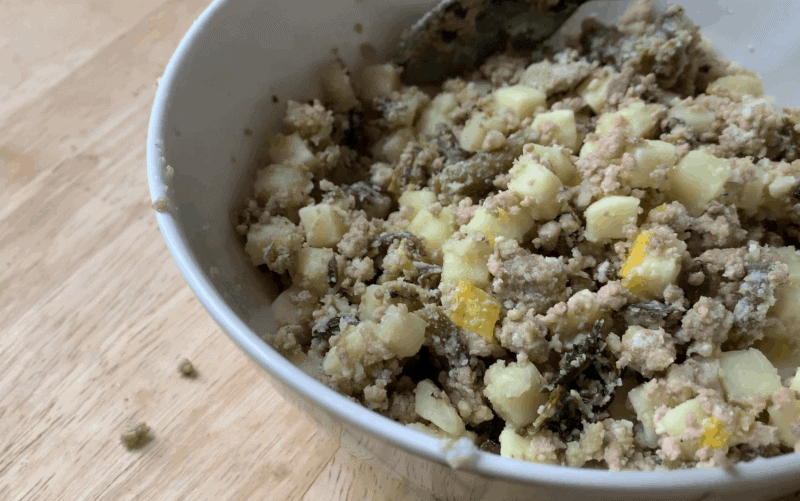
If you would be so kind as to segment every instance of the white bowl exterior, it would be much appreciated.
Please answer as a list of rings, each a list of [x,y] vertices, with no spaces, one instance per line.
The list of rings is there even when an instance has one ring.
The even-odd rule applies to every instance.
[[[422,0],[316,1],[216,0],[196,22],[173,57],[161,81],[153,109],[148,136],[148,174],[152,199],[168,196],[168,210],[157,217],[168,246],[191,288],[224,331],[272,378],[283,394],[358,457],[381,464],[393,473],[443,499],[473,500],[492,499],[670,499],[713,499],[718,496],[746,500],[769,499],[797,488],[800,459],[794,455],[740,465],[731,473],[715,470],[695,470],[664,473],[630,472],[617,473],[529,464],[479,452],[471,466],[457,472],[448,467],[436,440],[376,414],[348,400],[304,374],[257,337],[274,329],[268,307],[276,292],[250,264],[235,233],[236,211],[252,186],[258,138],[279,128],[287,99],[303,100],[321,95],[316,71],[331,58],[331,48],[353,69],[385,55],[390,41],[435,2]],[[781,82],[800,80],[800,53],[784,49],[773,52],[791,56],[787,67],[748,59],[741,49],[759,43],[731,20],[757,19],[759,25],[786,27],[799,19],[789,0],[773,3],[774,8],[722,0],[714,3],[696,2],[688,10],[720,51],[763,73],[768,92],[776,93],[783,104],[800,104],[800,93]],[[587,9],[614,17],[626,2],[598,2]],[[174,179],[165,178],[165,165],[174,167]],[[352,28],[356,22],[364,27],[360,35]],[[722,15],[737,6],[736,17]],[[791,38],[786,30],[779,30],[785,39]],[[775,45],[764,41],[759,48]]]

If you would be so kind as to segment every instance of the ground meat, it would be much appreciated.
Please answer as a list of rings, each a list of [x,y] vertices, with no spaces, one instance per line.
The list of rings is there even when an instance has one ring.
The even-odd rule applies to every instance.
[[[687,354],[696,353],[705,357],[710,357],[721,352],[721,344],[726,341],[734,320],[734,315],[720,302],[711,298],[701,297],[683,317],[681,329],[675,335],[676,340],[683,343],[690,343]]]

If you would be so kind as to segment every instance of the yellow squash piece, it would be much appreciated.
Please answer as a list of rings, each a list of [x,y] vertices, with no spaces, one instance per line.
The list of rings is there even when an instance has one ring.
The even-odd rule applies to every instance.
[[[495,325],[499,318],[500,305],[491,295],[476,287],[471,282],[464,280],[459,280],[453,299],[453,303],[446,313],[455,325],[475,332],[487,339],[492,339]]]
[[[700,446],[707,446],[713,449],[717,449],[723,447],[731,435],[726,430],[724,424],[713,416],[709,418],[704,427],[704,431],[700,438]]]

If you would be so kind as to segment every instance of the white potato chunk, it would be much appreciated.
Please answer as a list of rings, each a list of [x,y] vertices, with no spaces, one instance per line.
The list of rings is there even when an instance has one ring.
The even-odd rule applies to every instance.
[[[709,84],[706,90],[706,94],[728,97],[735,100],[740,100],[745,95],[749,95],[755,97],[761,97],[764,93],[763,84],[759,76],[753,75],[741,74],[721,77]]]
[[[396,130],[390,135],[378,143],[373,151],[375,155],[387,159],[390,163],[394,163],[398,161],[403,151],[410,141],[414,140],[414,130],[409,127],[404,127]]]
[[[577,92],[595,113],[601,113],[606,106],[608,94],[608,87],[613,78],[619,75],[615,71],[603,70],[585,81],[577,88]]]
[[[655,428],[654,419],[655,411],[659,406],[651,396],[653,389],[656,385],[656,381],[651,380],[636,387],[630,390],[628,394],[628,399],[638,419],[642,423],[643,429],[643,440],[648,447],[655,448],[658,446],[658,434]]]
[[[460,280],[466,280],[478,287],[484,287],[490,283],[490,277],[488,269],[488,259],[492,251],[492,247],[489,241],[485,239],[476,242],[475,239],[467,237],[462,239],[451,238],[443,244],[442,249],[443,253],[442,282],[451,284],[455,284]]]
[[[487,369],[484,378],[486,384],[484,395],[488,398],[497,414],[510,424],[518,428],[531,424],[538,415],[538,408],[546,402],[547,393],[543,391],[545,380],[534,364],[530,362],[505,364],[502,360],[495,363]]]
[[[523,119],[533,114],[537,108],[546,106],[546,96],[543,92],[536,88],[525,85],[514,85],[501,88],[494,91],[493,95],[496,105],[499,110],[508,109],[514,113],[519,119]]]
[[[332,104],[332,108],[338,111],[345,111],[359,106],[359,102],[356,97],[351,84],[349,73],[342,63],[337,60],[323,67],[320,74],[323,90],[323,94],[328,102]]]
[[[493,131],[502,134],[508,133],[508,124],[506,120],[499,115],[494,115],[481,111],[475,111],[467,121],[459,135],[459,144],[463,150],[472,152],[489,149],[486,140],[489,133]]]
[[[448,206],[435,215],[427,209],[419,210],[408,225],[407,230],[419,237],[423,238],[427,249],[432,250],[437,250],[441,249],[444,242],[448,240],[454,231],[452,211]]]
[[[556,147],[533,144],[533,153],[539,156],[540,160],[543,164],[549,164],[551,170],[565,186],[573,186],[579,184],[580,180],[580,174],[572,160],[568,150],[560,147]]]
[[[431,422],[447,433],[452,436],[461,436],[465,431],[465,424],[445,393],[438,388],[432,381],[426,379],[418,383],[415,392],[415,412],[421,417]]]
[[[569,148],[573,151],[578,151],[580,146],[578,138],[574,112],[571,110],[557,110],[536,115],[530,127],[531,129],[538,130],[544,137],[551,136],[555,142]]]
[[[684,123],[692,132],[699,134],[712,131],[716,120],[716,114],[712,111],[697,103],[687,104],[680,102],[676,102],[670,109],[668,113],[669,118],[678,120]]]
[[[425,340],[426,322],[413,312],[409,312],[407,306],[403,304],[397,305],[388,305],[386,312],[378,324],[378,336],[401,358],[412,356],[418,352]]]
[[[780,256],[782,262],[788,266],[789,275],[787,282],[778,287],[776,291],[776,301],[769,312],[780,320],[782,325],[776,326],[769,326],[765,331],[770,337],[800,341],[800,294],[800,251],[790,246],[774,249]]]
[[[431,137],[438,134],[438,126],[441,124],[448,125],[452,125],[454,121],[450,118],[450,114],[458,105],[458,97],[453,93],[439,93],[431,102],[429,106],[422,114],[418,123],[418,131],[420,136],[426,136]]]
[[[524,210],[519,210],[515,215],[503,209],[499,209],[497,217],[493,215],[483,207],[478,207],[469,223],[462,228],[463,232],[468,235],[472,232],[476,231],[482,233],[494,244],[495,239],[502,236],[507,239],[513,239],[519,241],[532,229],[534,222],[530,215]]]
[[[695,216],[702,214],[711,202],[723,193],[725,184],[729,179],[731,172],[726,159],[719,158],[703,150],[694,150],[689,153],[671,170],[669,175],[670,187],[668,194],[674,199],[682,203]]]
[[[253,224],[247,233],[245,251],[249,256],[253,264],[257,266],[273,261],[269,266],[280,266],[274,261],[279,253],[290,253],[298,251],[303,243],[302,234],[298,232],[296,226],[284,218],[272,218],[271,222],[266,224]],[[273,271],[281,273],[287,270],[274,267]]]
[[[499,438],[500,446],[500,456],[521,460],[525,460],[527,459],[532,439],[518,435],[513,427],[506,426],[504,430],[500,434]]]
[[[791,447],[795,447],[796,443],[800,440],[800,402],[793,390],[785,389],[776,396],[776,402],[768,408],[769,420],[770,425],[777,427],[778,438],[784,446]]]
[[[676,149],[674,145],[663,141],[655,140],[646,140],[644,145],[629,148],[629,153],[632,154],[636,164],[636,168],[628,174],[627,183],[634,188],[654,188],[655,184],[650,175],[658,168],[671,168],[676,164],[677,160]]]
[[[423,209],[428,209],[433,204],[437,202],[437,197],[434,192],[429,189],[425,188],[420,190],[408,190],[402,193],[398,199],[398,203],[401,208],[410,207],[412,215]]]
[[[511,170],[512,179],[508,184],[508,189],[523,198],[527,198],[531,203],[528,208],[534,220],[551,219],[559,213],[560,205],[557,200],[557,196],[563,185],[559,178],[543,165],[527,156],[521,156],[515,162]]]
[[[304,168],[290,164],[272,164],[260,170],[257,175],[254,187],[256,198],[262,202],[266,202],[274,196],[278,196],[288,205],[295,205],[303,203],[313,187],[309,174]]]
[[[400,90],[400,69],[389,63],[385,64],[372,65],[363,69],[361,73],[361,95],[366,102],[371,103],[374,98],[391,98],[394,91]]]
[[[794,377],[792,379],[790,384],[790,388],[799,393],[800,393],[800,368],[798,368],[795,373]]]
[[[635,101],[624,108],[612,113],[606,113],[599,117],[596,128],[596,133],[602,135],[609,134],[614,130],[616,120],[620,117],[624,118],[630,126],[633,133],[638,136],[647,139],[652,139],[656,132],[657,118],[659,111],[664,107],[654,104],[646,104],[641,101]]]
[[[322,203],[304,207],[299,210],[299,216],[306,235],[306,240],[311,247],[327,247],[334,248],[342,239],[343,235],[347,232],[346,217],[346,212],[339,207],[328,203]]]
[[[694,422],[695,426],[700,426],[704,420],[711,416],[702,409],[699,398],[693,398],[667,411],[661,419],[656,424],[656,432],[660,434],[665,433],[674,439],[679,439],[685,432],[689,422]],[[691,456],[700,446],[700,439],[692,441],[681,441],[681,448],[685,456]]]
[[[311,172],[315,172],[319,164],[315,156],[311,151],[305,139],[297,133],[286,135],[278,133],[269,138],[265,147],[270,160],[274,163],[279,164],[283,163],[306,166]]]
[[[327,292],[329,285],[327,281],[328,265],[334,255],[334,250],[327,248],[302,247],[298,253],[296,269],[292,274],[293,284],[310,291],[318,295],[323,295]]]
[[[750,348],[750,349],[722,353],[720,360],[720,370],[721,378],[728,400],[733,401],[747,401],[752,399],[767,398],[782,387],[780,378],[776,369],[759,349]]]
[[[585,211],[586,225],[585,236],[588,241],[595,242],[607,241],[613,239],[621,239],[628,238],[629,232],[625,231],[626,226],[635,228],[639,215],[642,211],[639,198],[625,196],[609,196],[592,203]]]

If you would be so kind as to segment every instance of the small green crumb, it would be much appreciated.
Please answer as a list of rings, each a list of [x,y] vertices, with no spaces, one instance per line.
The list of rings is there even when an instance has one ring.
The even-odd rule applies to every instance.
[[[190,378],[194,378],[197,376],[197,372],[190,360],[184,358],[179,362],[178,369],[179,373],[184,377]]]
[[[141,422],[121,434],[121,443],[129,450],[135,450],[141,448],[152,440],[152,436],[149,427],[145,422]]]

